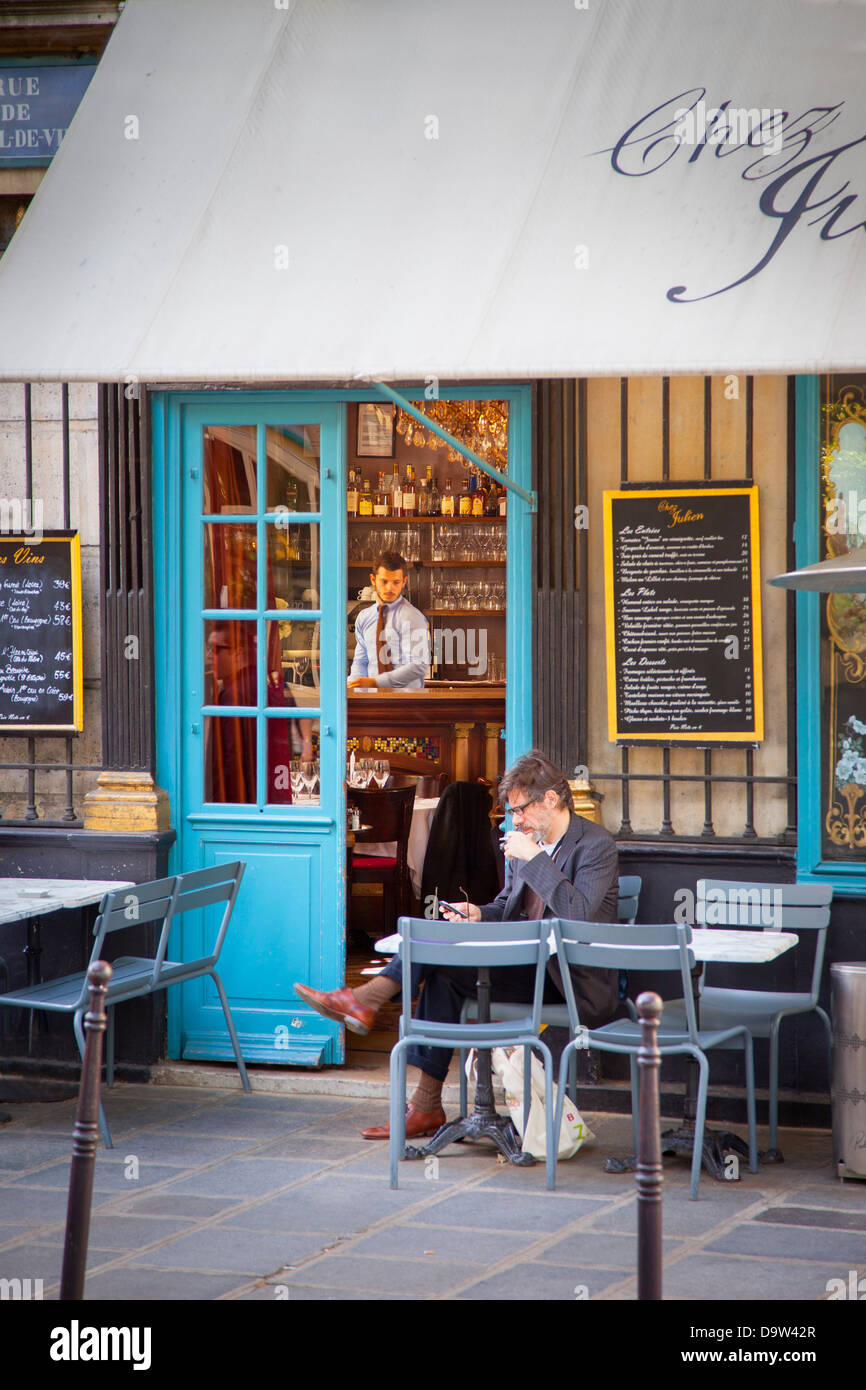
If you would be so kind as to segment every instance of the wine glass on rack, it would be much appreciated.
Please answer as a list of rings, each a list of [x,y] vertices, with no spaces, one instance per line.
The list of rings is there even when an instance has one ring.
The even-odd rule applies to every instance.
[[[303,785],[303,780],[301,774],[301,764],[300,760],[292,760],[289,764],[290,777],[292,796],[293,802],[298,802],[301,796]]]
[[[388,760],[382,759],[373,760],[373,779],[378,789],[383,789],[389,778],[390,774],[390,764]]]

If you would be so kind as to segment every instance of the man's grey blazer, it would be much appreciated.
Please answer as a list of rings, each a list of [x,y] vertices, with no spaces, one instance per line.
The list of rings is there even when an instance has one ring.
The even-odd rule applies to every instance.
[[[616,843],[608,831],[588,820],[572,813],[569,825],[558,848],[556,865],[549,854],[542,852],[529,861],[507,860],[504,888],[494,900],[480,908],[481,920],[492,921],[520,919],[527,916],[523,903],[524,889],[528,884],[545,902],[544,917],[555,917],[567,920],[608,922],[616,921],[618,893],[618,857]],[[590,1028],[600,1026],[612,1018],[618,1003],[618,971],[572,967],[571,972],[581,1023]],[[558,962],[551,959],[547,970],[561,992],[561,979]]]

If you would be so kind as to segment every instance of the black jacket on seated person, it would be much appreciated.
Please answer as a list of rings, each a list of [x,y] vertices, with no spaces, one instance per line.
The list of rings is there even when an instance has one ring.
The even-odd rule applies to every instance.
[[[487,903],[498,893],[501,880],[492,841],[490,815],[492,803],[488,789],[481,783],[459,781],[445,787],[432,821],[422,873],[421,914],[438,889],[438,897],[447,901],[460,900],[464,889],[470,902]]]

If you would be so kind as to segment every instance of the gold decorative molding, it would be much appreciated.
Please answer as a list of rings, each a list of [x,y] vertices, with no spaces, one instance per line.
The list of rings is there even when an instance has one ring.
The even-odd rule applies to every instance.
[[[503,725],[498,722],[485,722],[485,777],[494,788],[499,776],[499,750]]]
[[[469,738],[475,726],[474,722],[455,722],[453,726],[455,733],[455,780],[460,781],[469,780]]]
[[[84,824],[86,830],[121,833],[145,833],[170,829],[170,811],[167,793],[155,784],[150,774],[140,771],[106,770],[97,777],[97,789],[87,794],[84,801]]]
[[[588,779],[582,779],[578,781],[569,779],[569,785],[572,792],[574,813],[601,825],[601,809],[595,790]]]
[[[864,788],[854,783],[847,783],[837,789],[848,805],[847,812],[843,809],[838,800],[834,799],[826,817],[826,827],[828,836],[834,844],[842,846],[846,845],[859,849],[866,847],[866,821],[863,810],[855,811],[856,804],[864,797]]]

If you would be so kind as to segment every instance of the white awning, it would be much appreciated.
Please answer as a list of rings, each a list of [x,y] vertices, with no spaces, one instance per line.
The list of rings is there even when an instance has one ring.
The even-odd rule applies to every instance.
[[[403,0],[208,0],[129,0],[74,121],[0,267],[0,379],[121,379],[132,376],[148,382],[488,379],[675,372],[824,371],[865,365],[866,7],[857,0],[586,0]]]

